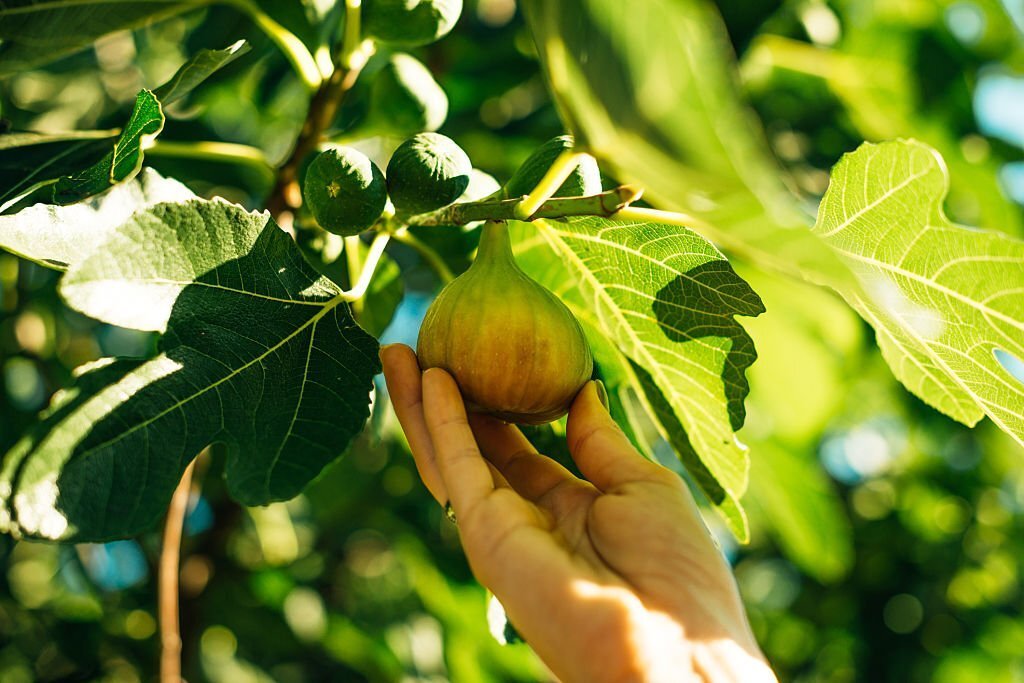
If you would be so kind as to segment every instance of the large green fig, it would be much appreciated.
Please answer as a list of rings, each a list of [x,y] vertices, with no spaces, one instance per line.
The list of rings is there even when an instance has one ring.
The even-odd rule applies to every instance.
[[[506,224],[490,222],[483,227],[478,255],[468,270],[445,287],[428,310],[419,334],[417,352],[422,368],[441,367],[454,377],[470,410],[489,413],[507,421],[523,424],[543,424],[564,415],[581,387],[591,378],[593,367],[592,356],[579,323],[565,305],[549,291],[528,277],[515,263]]]
[[[396,149],[388,164],[386,174],[387,189],[395,208],[400,212],[408,214],[426,213],[448,205],[456,201],[468,187],[473,165],[464,151],[448,137],[435,133],[421,133],[407,140]]]
[[[569,135],[562,135],[548,141],[535,150],[517,170],[505,186],[505,196],[512,198],[529,194],[540,181],[560,154],[573,148],[575,139]],[[561,197],[588,196],[602,192],[600,172],[594,157],[584,156],[571,174],[552,196]]]
[[[341,235],[355,235],[371,226],[383,213],[387,199],[387,191],[385,179],[381,171],[367,156],[352,148],[340,147],[320,153],[308,166],[303,183],[303,193],[304,199],[317,221],[327,231]]]
[[[421,46],[437,41],[451,30],[461,14],[463,4],[462,0],[362,0],[362,23],[364,35],[389,44],[407,47]]]
[[[367,127],[380,134],[403,137],[423,131],[435,131],[445,122],[448,110],[448,101],[447,97],[430,72],[419,60],[407,54],[399,53],[394,55],[376,76],[371,86],[369,106],[366,119]]]

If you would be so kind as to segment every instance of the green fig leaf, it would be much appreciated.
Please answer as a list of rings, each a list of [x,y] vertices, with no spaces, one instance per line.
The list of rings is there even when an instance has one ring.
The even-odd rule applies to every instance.
[[[85,48],[102,36],[115,31],[132,29],[192,9],[203,6],[205,2],[172,0],[106,0],[101,3],[82,3],[54,2],[50,0],[7,0],[0,7],[0,77],[21,72],[56,60]]]
[[[9,216],[0,216],[0,247],[44,266],[63,270],[81,261],[135,212],[162,202],[184,201],[195,196],[190,190],[176,180],[163,177],[153,169],[147,168],[132,180],[113,187],[97,196],[70,206],[57,206],[46,204],[36,204]]]
[[[225,202],[194,199],[180,203],[164,203],[138,212],[66,274],[80,286],[90,282],[98,299],[119,300],[135,311],[151,305],[166,309],[166,329],[156,357],[142,361],[118,361],[84,374],[41,424],[13,448],[0,472],[0,521],[14,533],[55,540],[98,541],[135,535],[160,519],[185,467],[205,447],[217,441],[228,445],[225,475],[230,495],[245,505],[260,505],[293,497],[344,450],[366,421],[373,376],[379,371],[376,341],[356,325],[338,287],[306,264],[293,241],[266,214],[252,213]],[[174,297],[154,296],[151,286],[173,283]]]
[[[833,167],[830,186],[821,204],[815,232],[840,255],[857,275],[863,293],[840,291],[846,299],[876,331],[879,348],[896,377],[913,393],[939,411],[969,426],[986,416],[1024,445],[1024,379],[1011,373],[1012,359],[1024,360],[1024,242],[996,232],[978,230],[951,223],[941,208],[948,189],[948,177],[941,157],[931,147],[915,141],[896,141],[879,144],[864,144]]]
[[[176,73],[163,85],[155,89],[153,93],[164,107],[185,96],[214,73],[246,53],[251,49],[249,44],[244,40],[239,40],[226,48],[218,50],[208,49],[202,49],[180,67]]]
[[[145,145],[159,134],[163,127],[165,118],[160,103],[151,91],[143,90],[139,94],[128,122],[112,149],[96,163],[71,175],[60,178],[54,186],[54,201],[59,204],[70,204],[99,193],[111,186],[134,177],[141,168]]]
[[[109,150],[119,134],[117,129],[48,134],[19,132],[0,135],[0,213],[5,211],[36,190],[52,183],[59,177],[69,175],[98,162]]]
[[[836,287],[852,286],[853,278],[840,258],[808,230],[811,218],[783,183],[784,175],[773,159],[758,121],[740,100],[734,61],[725,27],[713,4],[704,0],[646,0],[630,4],[629,21],[622,21],[622,4],[616,0],[524,0],[523,7],[561,117],[582,145],[622,181],[638,183],[654,206],[684,213],[694,218],[690,227],[723,248],[755,263]]]
[[[718,250],[690,230],[652,223],[620,222],[594,218],[583,218],[560,222],[536,221],[542,242],[559,257],[574,277],[567,279],[549,264],[520,256],[520,265],[554,291],[584,321],[594,323],[628,358],[636,383],[664,434],[699,487],[722,514],[734,534],[743,541],[748,537],[746,522],[739,500],[747,486],[748,451],[734,436],[745,420],[744,400],[749,389],[744,373],[756,358],[753,343],[735,319],[736,315],[756,316],[763,311],[760,299],[736,273]],[[537,249],[543,243],[530,241]]]

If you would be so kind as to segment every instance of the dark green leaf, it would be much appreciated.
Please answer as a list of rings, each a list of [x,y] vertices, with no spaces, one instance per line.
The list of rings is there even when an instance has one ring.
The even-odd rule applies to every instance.
[[[294,243],[266,214],[251,213],[225,202],[194,199],[180,204],[161,204],[136,214],[65,275],[64,292],[79,309],[105,319],[164,318],[166,329],[156,356],[107,381],[81,383],[73,401],[56,410],[41,431],[15,449],[0,484],[13,529],[22,534],[55,539],[96,540],[134,535],[159,520],[187,463],[212,441],[229,444],[225,475],[231,496],[247,506],[291,498],[345,449],[366,420],[372,378],[379,370],[376,341],[356,325],[336,286],[305,263]]]
[[[53,182],[56,178],[73,173],[99,161],[119,134],[117,130],[72,132],[61,134],[15,133],[0,135],[0,214],[35,189]]]
[[[93,165],[71,175],[60,178],[54,188],[54,201],[59,204],[70,204],[99,193],[111,186],[131,178],[142,168],[144,146],[163,129],[164,117],[160,103],[151,91],[143,90],[138,94],[134,108],[127,124],[110,152]]]
[[[230,46],[221,50],[202,49],[178,69],[171,79],[152,92],[164,107],[186,95],[214,73],[250,50],[249,44],[243,40],[239,40]]]
[[[131,29],[200,6],[206,3],[175,0],[102,0],[95,2],[55,2],[51,0],[8,0],[0,6],[0,77],[26,70],[55,60],[83,49],[105,34],[120,30]]]

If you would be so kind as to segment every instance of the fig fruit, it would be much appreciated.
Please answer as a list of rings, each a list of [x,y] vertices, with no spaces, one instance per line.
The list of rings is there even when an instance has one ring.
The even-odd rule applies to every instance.
[[[364,35],[392,45],[408,47],[416,47],[435,42],[450,31],[460,16],[463,4],[462,0],[363,0],[361,18]]]
[[[426,213],[448,205],[456,201],[468,187],[473,165],[464,151],[448,137],[435,133],[422,133],[409,138],[397,148],[389,161],[386,172],[387,190],[397,211],[408,214]]]
[[[383,213],[387,200],[387,190],[384,176],[380,170],[367,156],[352,148],[341,147],[325,151],[316,156],[307,168],[303,183],[304,200],[319,224],[327,231],[344,236],[354,235],[370,227]]]
[[[574,138],[569,135],[562,135],[547,141],[531,154],[516,171],[505,187],[505,195],[510,198],[519,197],[530,193],[540,181],[556,159],[561,153],[572,149],[574,145]],[[553,196],[561,197],[587,196],[602,192],[600,172],[594,157],[585,156]]]
[[[556,296],[527,276],[515,263],[506,224],[489,222],[483,228],[477,257],[467,271],[446,286],[428,309],[418,337],[417,352],[422,368],[441,367],[454,377],[470,410],[492,414],[507,421],[523,424],[543,424],[564,415],[581,387],[592,377],[593,357],[578,321]]]
[[[435,131],[445,122],[448,110],[448,101],[447,97],[430,72],[419,60],[407,54],[398,53],[393,55],[372,82],[367,117],[367,127],[379,134],[403,137],[423,131]]]

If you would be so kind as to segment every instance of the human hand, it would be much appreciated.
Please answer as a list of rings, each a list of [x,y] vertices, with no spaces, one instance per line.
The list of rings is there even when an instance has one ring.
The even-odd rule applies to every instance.
[[[440,504],[451,503],[473,574],[499,598],[512,624],[558,677],[566,682],[637,681],[741,681],[748,683],[776,680],[752,636],[730,569],[711,538],[683,481],[674,473],[638,454],[603,406],[604,387],[592,381],[583,388],[570,409],[567,430],[568,448],[585,479],[579,479],[553,460],[537,453],[516,427],[487,416],[467,414],[456,384],[444,370],[432,369],[421,374],[414,352],[404,345],[390,345],[380,351],[388,390],[425,485]]]

